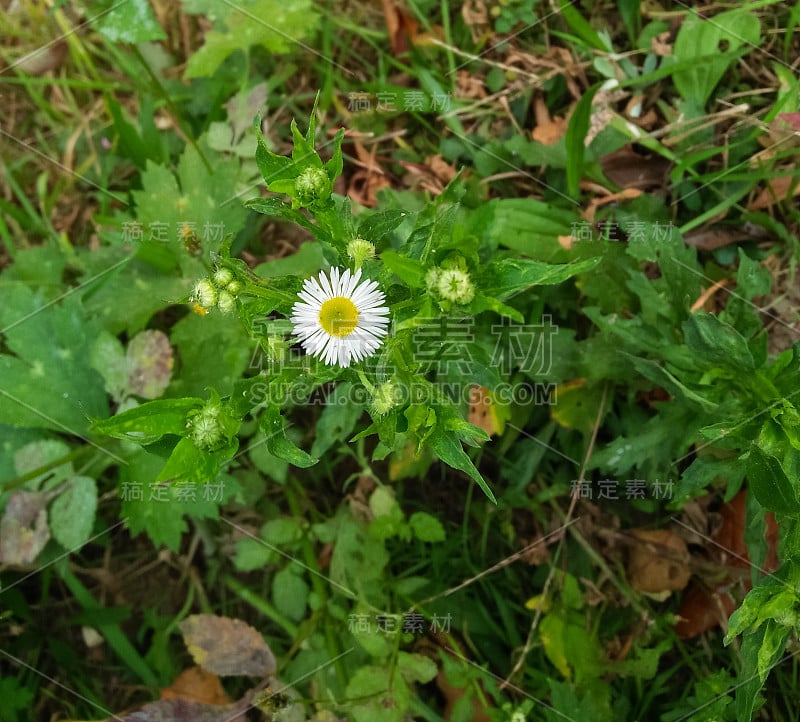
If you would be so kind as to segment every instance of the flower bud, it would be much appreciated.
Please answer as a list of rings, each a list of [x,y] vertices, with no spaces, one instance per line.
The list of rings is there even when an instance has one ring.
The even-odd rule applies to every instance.
[[[347,247],[347,252],[348,256],[353,262],[356,269],[360,268],[364,261],[374,258],[375,254],[375,246],[370,242],[360,238],[356,238],[349,243]]]
[[[191,436],[193,440],[198,447],[210,449],[214,448],[221,440],[223,435],[223,430],[219,419],[220,407],[216,404],[207,405],[190,418],[186,425],[191,431]]]
[[[221,312],[225,314],[231,314],[235,309],[235,298],[227,291],[220,291],[218,299],[218,307]]]
[[[225,268],[219,268],[213,275],[212,279],[214,283],[218,288],[222,289],[224,288],[233,281],[233,275],[229,269]]]
[[[323,168],[311,168],[304,170],[295,181],[295,189],[296,199],[299,204],[306,207],[311,205],[317,202],[326,200],[330,197],[332,190],[332,184],[327,174]]]
[[[377,386],[374,391],[372,400],[371,409],[375,415],[382,416],[398,405],[399,401],[399,390],[394,382],[388,381]]]
[[[196,283],[191,294],[192,300],[196,301],[200,307],[207,310],[213,307],[217,302],[217,292],[213,285],[206,279],[202,279]]]
[[[475,291],[468,272],[454,268],[442,270],[439,276],[437,287],[439,295],[444,299],[463,305],[470,303],[474,297]]]

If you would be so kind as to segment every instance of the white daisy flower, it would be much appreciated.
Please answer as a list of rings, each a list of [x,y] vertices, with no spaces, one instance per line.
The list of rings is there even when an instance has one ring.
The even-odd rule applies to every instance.
[[[384,304],[385,298],[375,281],[367,280],[360,283],[361,269],[352,274],[349,268],[342,273],[338,267],[330,270],[330,278],[323,270],[317,278],[307,279],[298,295],[301,300],[294,304],[290,320],[294,325],[293,334],[301,343],[306,352],[321,359],[327,364],[348,367],[352,360],[358,361],[371,355],[380,347],[387,333],[389,310]]]

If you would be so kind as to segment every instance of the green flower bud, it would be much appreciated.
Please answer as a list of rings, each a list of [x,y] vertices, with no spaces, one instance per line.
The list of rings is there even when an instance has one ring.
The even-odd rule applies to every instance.
[[[399,404],[399,390],[393,382],[389,381],[381,384],[374,390],[371,408],[372,412],[378,416],[383,416]]]
[[[429,292],[433,292],[437,291],[438,287],[439,279],[441,272],[440,268],[435,267],[431,267],[426,274],[425,280],[426,286]]]
[[[218,307],[221,312],[225,314],[231,314],[235,309],[235,298],[227,291],[223,291],[219,293],[218,302]]]
[[[214,283],[218,288],[222,289],[224,288],[233,281],[233,275],[229,269],[225,268],[220,268],[214,273],[212,278]]]
[[[360,238],[356,238],[349,243],[347,247],[347,253],[349,257],[353,262],[356,269],[360,268],[364,261],[374,258],[375,254],[375,246],[370,242]]]
[[[213,285],[206,279],[204,279],[197,282],[194,287],[191,296],[192,300],[196,302],[200,306],[205,309],[211,309],[217,302],[217,292]]]
[[[236,296],[241,289],[241,285],[238,281],[234,280],[227,285],[226,289],[231,295]]]
[[[190,429],[191,437],[197,446],[203,448],[212,449],[219,444],[223,436],[223,429],[219,419],[220,409],[219,405],[215,404],[206,406],[189,419],[186,426]]]
[[[474,297],[475,291],[469,275],[466,271],[453,268],[441,271],[438,282],[437,287],[440,296],[444,299],[463,305],[470,303]]]
[[[317,202],[326,200],[330,197],[332,190],[332,184],[327,174],[323,168],[311,168],[304,170],[295,181],[295,191],[296,201],[302,206],[306,207],[312,205]]]

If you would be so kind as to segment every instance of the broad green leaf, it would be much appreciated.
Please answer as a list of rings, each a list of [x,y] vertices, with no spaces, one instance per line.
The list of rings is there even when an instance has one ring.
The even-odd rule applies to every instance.
[[[348,382],[339,383],[326,400],[326,405],[316,424],[316,436],[311,449],[311,455],[318,458],[335,444],[344,440],[351,435],[357,423],[364,411],[364,405],[354,401],[354,385]]]
[[[406,211],[394,209],[373,213],[360,218],[358,225],[358,236],[374,244],[378,244],[383,241],[393,231],[406,220],[410,214]]]
[[[3,300],[0,304],[0,333],[4,338],[6,349],[16,355],[0,354],[0,418],[6,424],[23,427],[46,428],[83,436],[88,430],[90,416],[102,417],[108,414],[108,408],[102,378],[89,364],[89,350],[97,332],[95,325],[88,322],[76,293],[55,305],[45,306],[43,298],[20,283],[13,282],[4,287]]]
[[[684,19],[674,43],[673,56],[680,61],[697,60],[693,67],[675,72],[673,78],[676,88],[685,99],[695,99],[703,106],[733,61],[738,57],[735,51],[742,47],[758,48],[760,38],[760,21],[754,14],[740,9],[713,15],[712,19],[701,17],[693,13]]]
[[[205,402],[198,398],[181,398],[179,399],[161,399],[148,402],[105,420],[96,420],[92,427],[94,431],[115,438],[128,440],[143,444],[151,443],[168,434],[183,436],[187,433],[187,420],[189,412],[201,408]]]
[[[99,372],[104,380],[106,390],[117,403],[124,397],[127,389],[128,372],[126,355],[124,347],[117,337],[104,330],[98,336],[91,349],[90,356],[90,361],[92,368]]]
[[[281,570],[273,577],[272,586],[272,598],[277,610],[294,621],[299,622],[305,617],[308,598],[309,588],[307,583],[299,576],[294,567],[290,565]]]
[[[469,222],[474,231],[491,242],[493,246],[499,245],[516,251],[535,260],[549,262],[565,262],[569,252],[558,243],[559,236],[571,236],[573,225],[581,221],[580,215],[575,211],[561,209],[546,203],[526,198],[505,198],[492,200],[475,211],[470,218]]]
[[[775,457],[767,454],[758,447],[752,446],[747,462],[747,474],[749,481],[749,488],[759,501],[766,509],[782,513],[797,514],[800,510],[800,503],[798,499],[797,490],[786,474],[779,460]]]
[[[187,78],[211,76],[224,61],[236,50],[248,51],[253,46],[266,48],[270,53],[286,53],[314,32],[319,22],[319,16],[310,0],[297,0],[289,5],[278,0],[243,0],[225,7],[224,19],[225,33],[217,29],[206,32],[204,45],[190,57],[185,74]]]
[[[94,524],[97,505],[97,486],[94,479],[84,476],[75,476],[68,480],[66,489],[52,503],[49,516],[50,528],[54,538],[66,549],[70,551],[77,551],[90,537]]]
[[[261,278],[276,278],[288,275],[292,275],[305,278],[315,275],[326,266],[322,246],[317,243],[307,242],[301,244],[296,252],[289,256],[260,264],[254,268],[254,272]]]
[[[234,439],[230,444],[221,449],[213,451],[208,451],[198,448],[191,438],[182,438],[175,447],[155,481],[173,485],[186,482],[198,485],[213,484],[217,478],[222,463],[232,457],[238,447],[238,439]]]
[[[286,426],[285,419],[281,416],[280,411],[277,407],[269,406],[260,418],[260,427],[267,437],[266,444],[271,453],[297,467],[304,468],[312,466],[318,462],[318,458],[312,456],[298,447],[288,439],[285,432]]]
[[[446,536],[444,528],[437,518],[425,512],[415,512],[409,519],[409,524],[415,536],[423,542],[440,542],[445,540]]]
[[[125,0],[121,3],[117,0],[104,0],[103,4],[107,6],[106,10],[95,13],[97,28],[100,33],[113,43],[121,42],[135,44],[156,40],[163,40],[167,37],[162,28],[158,23],[148,0]]]
[[[397,663],[401,673],[409,682],[416,682],[425,683],[429,682],[436,677],[438,670],[437,666],[430,658],[418,653],[411,654],[406,652],[400,651],[398,654]]]
[[[739,247],[739,267],[737,273],[737,292],[748,300],[752,300],[756,296],[760,296],[768,294],[771,289],[772,283],[772,277],[768,270],[757,261],[752,259],[745,254],[743,250]]]
[[[592,270],[601,262],[601,258],[597,257],[565,264],[548,264],[532,260],[506,258],[490,264],[485,275],[478,280],[481,291],[488,296],[495,296],[502,299],[538,285],[556,285],[578,274]]]
[[[745,339],[736,329],[720,320],[715,315],[707,313],[695,313],[690,315],[683,325],[686,345],[698,361],[710,366],[721,366],[739,372],[752,372],[756,366]]]
[[[735,701],[736,719],[742,722],[750,722],[759,701],[759,693],[770,669],[779,660],[790,632],[788,628],[773,623],[769,623],[746,635],[743,640],[741,650],[742,666],[739,677],[741,681],[737,684]]]
[[[381,253],[381,259],[384,265],[389,271],[397,276],[411,288],[421,288],[424,284],[426,269],[424,265],[418,260],[402,255],[395,251],[387,250]]]

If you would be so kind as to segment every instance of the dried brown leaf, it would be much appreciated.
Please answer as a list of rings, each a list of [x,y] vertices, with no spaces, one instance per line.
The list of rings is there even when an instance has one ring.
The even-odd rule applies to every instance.
[[[196,663],[208,671],[221,676],[243,675],[266,678],[276,671],[276,661],[270,649],[258,631],[243,621],[209,614],[200,614],[187,617],[179,626],[188,649]]]
[[[634,588],[643,593],[660,595],[685,588],[689,581],[691,574],[689,566],[689,553],[686,544],[682,538],[670,530],[645,530],[637,529],[631,531],[632,536],[644,543],[634,544],[631,548],[627,568],[629,581]]]
[[[0,523],[0,562],[7,564],[24,566],[33,563],[46,544],[50,537],[45,507],[50,497],[45,493],[22,491],[16,491],[10,496]]]

